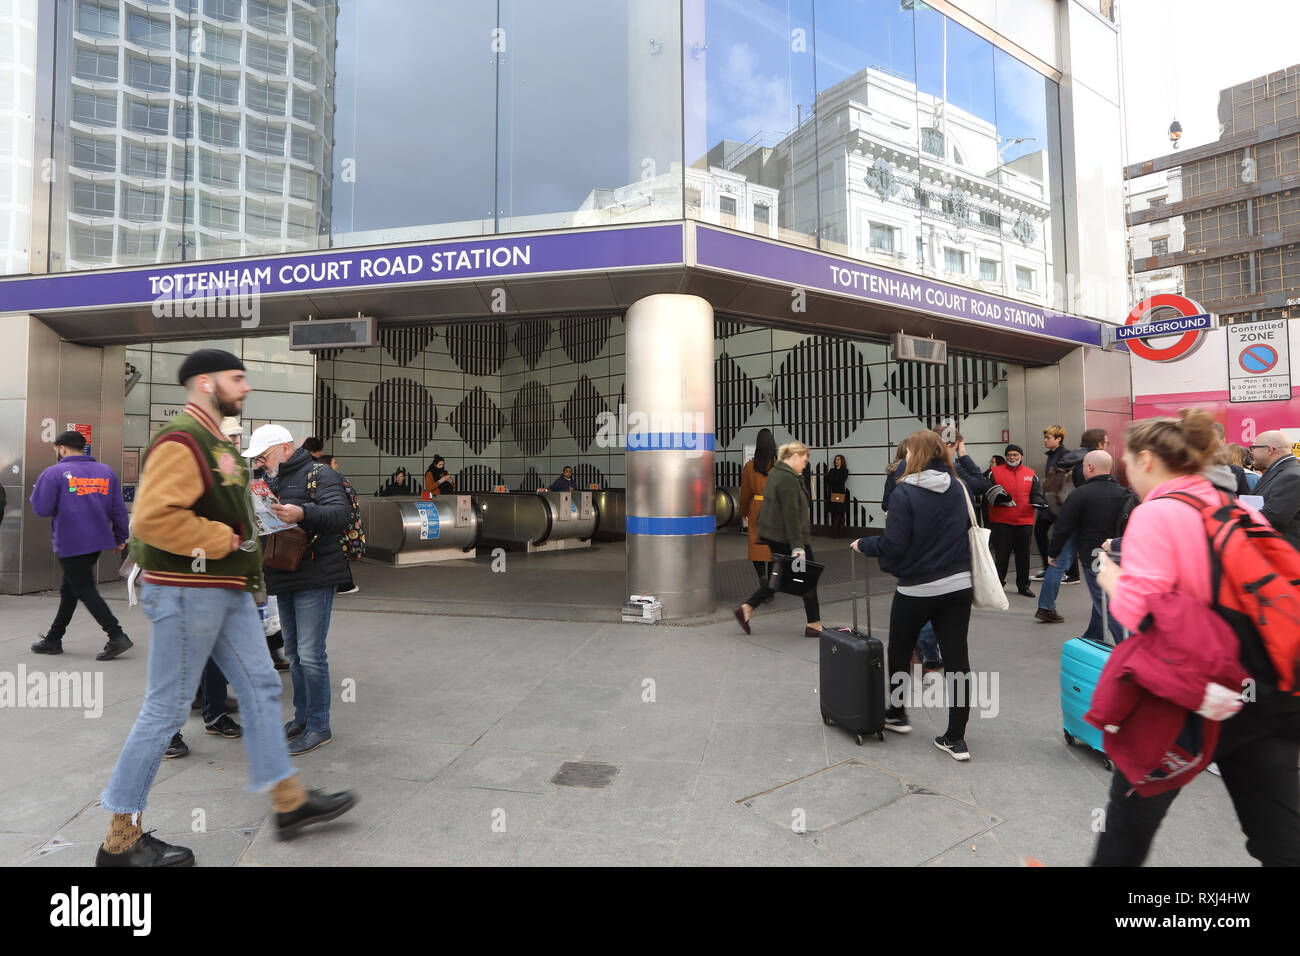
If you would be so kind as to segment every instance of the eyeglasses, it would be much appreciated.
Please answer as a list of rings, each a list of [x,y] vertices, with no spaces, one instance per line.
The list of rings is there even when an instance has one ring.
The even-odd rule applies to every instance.
[[[252,458],[252,464],[259,466],[265,465],[267,461],[267,456],[264,454],[256,456]]]

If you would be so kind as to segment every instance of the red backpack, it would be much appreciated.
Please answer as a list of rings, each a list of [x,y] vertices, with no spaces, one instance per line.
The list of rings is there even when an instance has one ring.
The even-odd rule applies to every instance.
[[[1219,491],[1220,503],[1207,505],[1202,499],[1184,491],[1160,496],[1183,502],[1197,509],[1202,515],[1210,547],[1213,607],[1237,635],[1241,647],[1240,662],[1259,684],[1259,700],[1276,694],[1300,700],[1300,552],[1269,525],[1259,523],[1231,497]]]

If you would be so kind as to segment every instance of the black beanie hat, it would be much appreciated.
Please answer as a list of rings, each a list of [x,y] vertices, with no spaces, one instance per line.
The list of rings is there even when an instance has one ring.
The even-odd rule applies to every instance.
[[[197,375],[229,370],[246,370],[239,358],[227,351],[218,349],[200,349],[189,354],[182,363],[178,374],[179,384],[184,385],[187,380]]]
[[[1018,452],[1023,458],[1024,454],[1023,450],[1019,445],[1013,444],[1008,444],[1004,451],[1004,456],[1013,451]]]
[[[74,430],[69,430],[58,435],[53,442],[54,445],[66,447],[71,449],[84,450],[87,444],[84,435]]]

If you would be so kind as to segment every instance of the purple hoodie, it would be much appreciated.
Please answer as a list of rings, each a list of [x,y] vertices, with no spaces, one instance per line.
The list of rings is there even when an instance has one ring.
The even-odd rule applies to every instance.
[[[114,549],[129,538],[129,522],[118,477],[109,466],[97,462],[90,455],[66,455],[58,464],[44,470],[37,481],[30,499],[35,515],[52,518],[53,549],[58,557],[69,557]]]

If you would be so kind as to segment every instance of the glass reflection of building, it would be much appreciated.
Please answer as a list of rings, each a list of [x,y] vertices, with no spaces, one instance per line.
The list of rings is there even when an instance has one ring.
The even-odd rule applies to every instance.
[[[1117,32],[1095,3],[1015,0],[981,23],[957,1],[930,6],[920,0],[512,0],[471,4],[445,0],[39,0],[39,10],[57,9],[52,55],[38,52],[37,82],[53,60],[54,183],[35,186],[34,203],[51,210],[50,254],[32,272],[642,222],[695,219],[1086,314],[1111,317],[1126,297],[1118,133]],[[1082,275],[1102,294],[1091,307],[1069,288]]]
[[[333,133],[335,5],[296,0],[61,0],[57,52],[55,174],[52,196],[51,272],[126,264],[221,258],[319,247],[328,231],[331,185],[321,172],[330,168]]]

